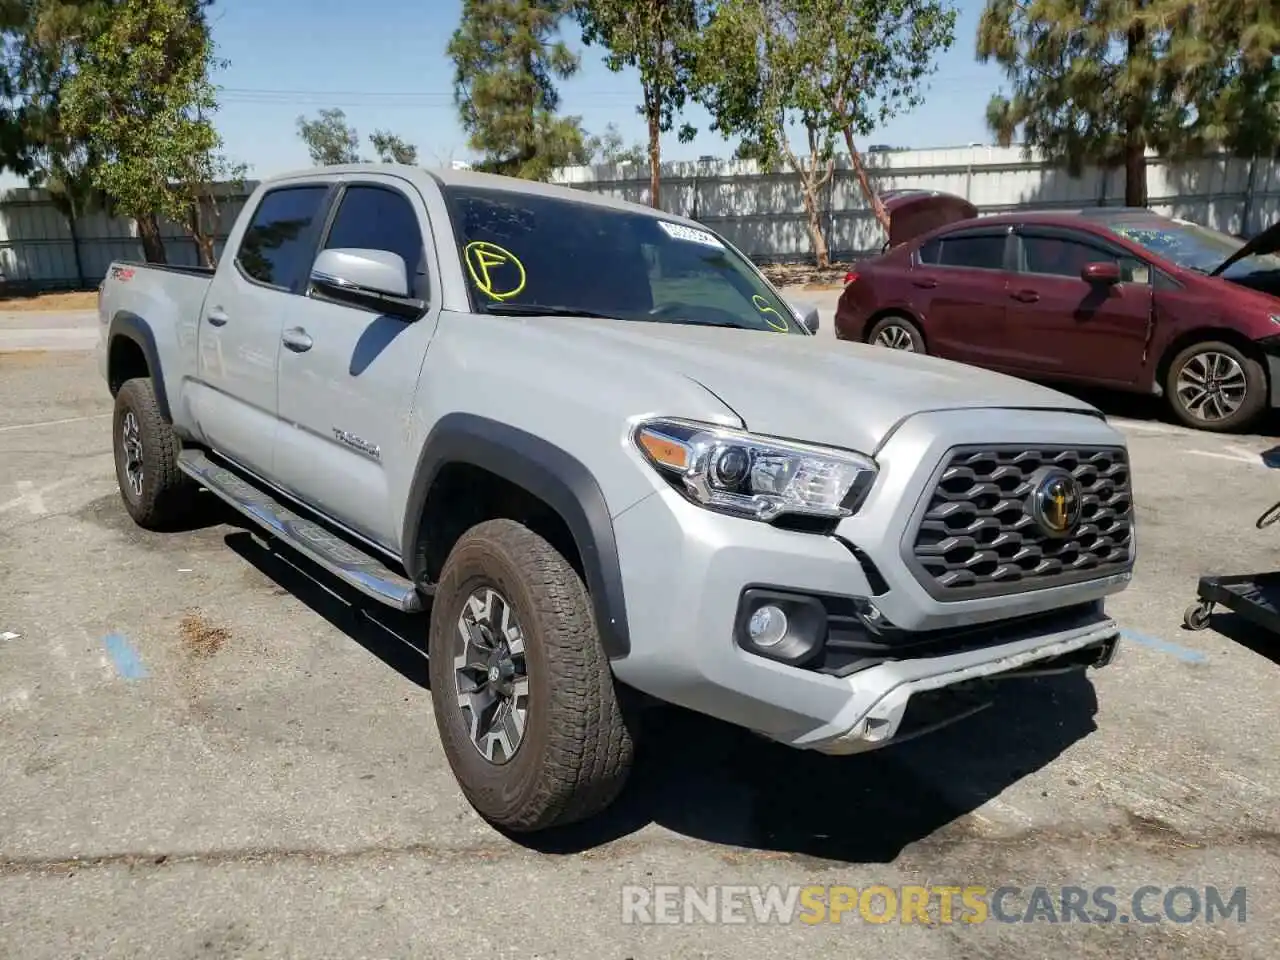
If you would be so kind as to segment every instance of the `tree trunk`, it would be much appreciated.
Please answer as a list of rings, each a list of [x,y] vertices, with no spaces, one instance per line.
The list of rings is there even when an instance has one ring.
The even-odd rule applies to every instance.
[[[1125,206],[1143,207],[1147,206],[1147,192],[1145,151],[1147,143],[1144,121],[1149,106],[1150,90],[1140,90],[1130,93],[1130,101],[1127,106],[1124,154],[1125,180]],[[1137,22],[1129,29],[1127,37],[1127,53],[1131,66],[1140,62],[1146,53],[1147,36],[1144,24]]]
[[[661,209],[660,196],[660,161],[661,157],[660,144],[660,119],[658,109],[650,97],[646,97],[648,117],[648,123],[649,143],[648,148],[650,171],[650,205],[656,209]]]
[[[851,161],[863,195],[872,210],[873,214],[887,236],[890,229],[890,221],[886,210],[877,193],[871,184],[860,154],[855,145],[851,128],[845,128],[844,134]]]
[[[1146,207],[1148,198],[1147,191],[1145,145],[1141,139],[1130,135],[1125,147],[1125,206]]]
[[[814,185],[811,179],[802,173],[802,192],[807,221],[807,228],[810,236],[812,248],[818,269],[830,269],[830,260],[826,237],[822,228],[819,207],[816,195],[822,184]]]
[[[166,253],[161,235],[158,217],[153,213],[136,218],[139,236],[143,248],[145,260],[150,263],[167,264]]]
[[[207,267],[215,267],[214,244],[214,238],[210,229],[206,229],[205,220],[203,214],[201,198],[195,198],[191,204],[187,228],[196,246],[199,260],[201,265]]]

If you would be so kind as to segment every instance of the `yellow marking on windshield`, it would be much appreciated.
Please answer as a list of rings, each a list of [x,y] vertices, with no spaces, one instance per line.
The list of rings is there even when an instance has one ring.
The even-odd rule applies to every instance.
[[[503,301],[516,296],[525,288],[527,278],[525,268],[517,256],[499,245],[484,241],[471,241],[464,250],[464,260],[471,278],[480,291],[495,301]]]
[[[761,314],[771,329],[783,333],[789,332],[790,327],[786,320],[774,309],[762,295],[757,294],[752,296],[752,303]],[[776,318],[777,322],[772,318]]]

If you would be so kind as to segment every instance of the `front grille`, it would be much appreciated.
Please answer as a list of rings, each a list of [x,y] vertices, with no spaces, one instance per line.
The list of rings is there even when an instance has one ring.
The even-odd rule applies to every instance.
[[[1039,448],[991,446],[953,449],[936,483],[918,527],[910,555],[915,574],[930,593],[939,599],[956,600],[1042,589],[1121,572],[1128,566],[1133,527],[1133,505],[1128,461],[1124,448]],[[1082,488],[1080,521],[1073,533],[1060,539],[1048,535],[1028,509],[1036,473],[1046,466],[1069,470]]]

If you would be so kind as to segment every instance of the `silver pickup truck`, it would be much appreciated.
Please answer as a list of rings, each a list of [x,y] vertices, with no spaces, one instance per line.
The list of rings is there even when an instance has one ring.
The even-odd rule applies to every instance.
[[[1127,587],[1135,559],[1133,492],[1124,440],[1093,407],[1047,388],[935,358],[816,339],[817,312],[788,303],[734,246],[697,222],[580,191],[460,171],[357,164],[281,176],[258,185],[236,223],[215,271],[113,262],[100,290],[101,372],[115,400],[113,439],[122,503],[138,525],[161,530],[194,508],[201,487],[253,520],[268,540],[296,550],[378,603],[428,614],[433,713],[451,766],[468,800],[488,821],[511,831],[534,831],[592,816],[617,797],[633,759],[636,703],[655,698],[719,718],[797,748],[854,754],[942,726],[988,704],[993,680],[1107,665],[1118,640],[1103,599]]]

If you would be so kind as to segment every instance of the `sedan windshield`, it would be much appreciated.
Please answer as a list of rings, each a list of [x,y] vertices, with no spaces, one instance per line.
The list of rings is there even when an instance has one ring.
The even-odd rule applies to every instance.
[[[1245,244],[1241,241],[1218,231],[1182,220],[1145,218],[1138,220],[1113,222],[1107,225],[1112,231],[1148,250],[1155,255],[1188,269],[1209,274]],[[1228,278],[1237,278],[1253,274],[1280,270],[1280,257],[1273,255],[1254,255],[1243,258],[1228,268],[1223,275]]]
[[[608,208],[591,203],[505,190],[449,186],[443,188],[476,310],[499,315],[593,317],[739,328],[807,335],[807,331],[749,263],[710,232],[643,213]]]

